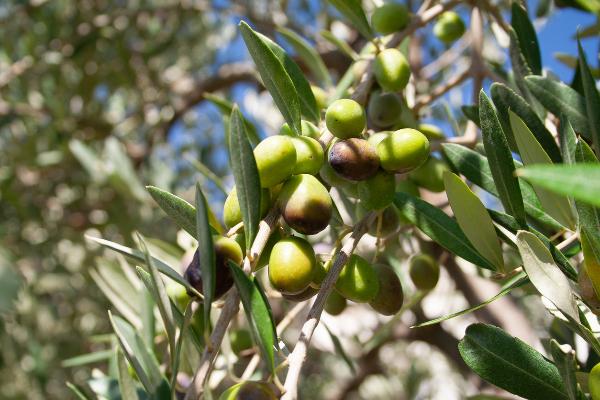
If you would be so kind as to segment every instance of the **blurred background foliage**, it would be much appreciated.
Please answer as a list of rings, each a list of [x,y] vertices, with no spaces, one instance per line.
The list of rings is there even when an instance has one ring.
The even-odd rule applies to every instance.
[[[261,91],[235,27],[241,17],[265,34],[279,39],[274,30],[282,24],[311,39],[335,78],[350,65],[350,59],[316,35],[326,27],[357,50],[362,46],[355,32],[338,22],[331,25],[333,12],[320,1],[304,0],[76,0],[3,0],[0,7],[0,239],[0,397],[10,399],[68,398],[66,381],[83,382],[90,376],[90,367],[65,368],[60,364],[64,359],[104,347],[102,334],[110,331],[105,311],[110,306],[90,274],[98,250],[85,244],[84,234],[99,236],[131,246],[134,229],[176,245],[177,229],[156,207],[144,189],[149,183],[191,198],[190,186],[198,179],[209,189],[210,201],[218,211],[224,195],[197,172],[190,160],[200,161],[231,185],[224,148],[224,124],[219,108],[203,100],[206,93],[222,91],[226,97],[239,103],[262,137],[277,130],[282,122],[267,93]],[[450,97],[432,110],[429,116],[443,120],[447,129],[460,129],[465,120],[455,106],[465,102]],[[418,40],[423,49],[423,62],[434,59],[445,49],[423,36]],[[538,1],[535,10],[542,18],[552,12],[551,1]],[[419,364],[399,367],[421,378],[427,374],[427,369]],[[167,253],[181,255],[186,246],[180,242],[178,248]],[[496,55],[498,68],[506,61],[499,50]],[[443,80],[446,71],[440,71],[431,82]],[[407,2],[414,10],[420,1]],[[494,47],[485,48],[493,59]],[[562,4],[579,6],[577,1]]]

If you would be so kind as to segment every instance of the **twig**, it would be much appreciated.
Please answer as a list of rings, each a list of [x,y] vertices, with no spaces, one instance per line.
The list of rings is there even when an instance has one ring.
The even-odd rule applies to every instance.
[[[442,96],[457,86],[461,84],[466,80],[472,75],[470,68],[469,68],[456,75],[452,77],[447,81],[445,85],[437,87],[427,95],[420,97],[415,103],[413,109],[416,114],[419,110],[423,107],[428,105],[438,98]]]

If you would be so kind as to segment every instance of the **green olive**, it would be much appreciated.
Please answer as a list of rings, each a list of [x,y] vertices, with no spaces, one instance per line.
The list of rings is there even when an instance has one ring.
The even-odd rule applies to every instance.
[[[312,246],[304,239],[292,236],[281,240],[273,247],[270,257],[268,271],[270,281],[273,287],[283,293],[296,294],[302,292],[309,286],[313,279],[317,263],[316,257]]]
[[[302,120],[301,123],[301,130],[302,136],[306,136],[315,139],[319,139],[320,135],[319,128],[312,123],[308,121]],[[284,136],[288,136],[292,137],[297,136],[291,129],[287,123],[284,123],[280,129],[279,134]]]
[[[592,400],[600,400],[600,363],[598,363],[591,370],[588,378],[588,382],[589,392],[591,396]]]
[[[438,19],[433,29],[434,34],[442,43],[450,44],[460,38],[464,33],[466,29],[464,22],[456,12],[448,11],[442,14]]]
[[[311,84],[311,89],[316,101],[319,110],[322,110],[326,108],[328,104],[328,96],[326,92],[326,91],[319,87],[312,85]]]
[[[365,303],[370,301],[376,297],[379,289],[379,283],[377,275],[372,265],[363,258],[355,254],[350,257],[345,265],[342,269],[335,286],[336,290],[345,298],[358,303]]]
[[[395,271],[390,266],[383,264],[375,264],[374,268],[377,274],[379,282],[379,290],[374,299],[369,302],[369,305],[374,309],[381,314],[390,316],[396,314],[402,307],[404,297],[401,283]]]
[[[437,284],[439,277],[439,266],[436,260],[434,260],[430,255],[423,254],[413,256],[410,260],[409,274],[413,283],[417,289],[425,291],[433,290]]]
[[[334,316],[338,315],[342,313],[346,307],[347,303],[346,299],[337,292],[336,290],[332,290],[328,297],[324,306],[324,310],[329,314]]]
[[[413,182],[411,180],[405,179],[404,180],[398,181],[396,184],[396,192],[408,193],[409,194],[415,197],[420,197],[420,194],[418,186]]]
[[[414,170],[409,174],[409,178],[419,186],[433,192],[439,193],[445,190],[443,175],[445,171],[449,171],[449,168],[445,162],[437,158],[430,156],[426,162],[418,168]]]
[[[383,170],[379,170],[373,177],[358,183],[359,201],[362,206],[369,210],[377,210],[382,209],[391,204],[394,198],[395,190],[395,176]]]
[[[389,172],[400,173],[405,173],[415,169],[424,163],[429,156],[430,150],[429,140],[420,132],[414,129],[406,128],[394,132],[380,142],[377,147],[377,153],[379,156],[382,168]]]
[[[367,110],[368,118],[375,125],[381,128],[391,127],[400,121],[402,110],[402,98],[398,93],[392,92],[387,92],[383,93],[378,90],[372,92],[370,98]]]
[[[282,296],[287,300],[295,302],[300,302],[305,301],[313,297],[318,293],[318,289],[316,289],[311,286],[310,286],[301,292],[296,294],[292,294],[282,293]]]
[[[377,217],[370,223],[368,233],[373,236],[378,237],[386,237],[397,231],[401,223],[400,217],[397,208],[392,204],[387,207],[378,213]],[[358,204],[356,212],[359,219],[363,218],[369,210],[365,209],[361,204]]]
[[[232,330],[229,334],[230,345],[234,354],[238,356],[244,351],[253,348],[253,342],[252,337],[249,331],[245,329],[238,329]]]
[[[408,83],[411,73],[409,64],[405,56],[397,49],[393,48],[382,50],[376,57],[373,66],[373,70],[375,78],[380,87],[385,91],[392,92],[396,92],[405,88]]]
[[[367,140],[356,138],[351,138],[333,144],[328,155],[328,162],[338,175],[349,180],[358,181],[367,179],[375,175],[379,168],[379,158],[377,152],[374,147],[369,144]]]
[[[376,149],[379,143],[384,139],[390,135],[394,131],[382,131],[373,134],[367,139],[368,143],[374,148]]]
[[[288,225],[293,229],[301,233],[309,235],[318,233],[328,226],[332,215],[332,201],[328,191],[314,176],[306,174],[293,175],[283,186],[278,197],[278,203],[281,214]]]
[[[241,222],[242,222],[242,216],[235,186],[228,195],[224,203],[223,214],[223,219],[226,227],[231,228]],[[261,216],[265,215],[271,205],[269,189],[262,189],[261,194]]]
[[[440,128],[434,125],[423,123],[418,125],[417,129],[421,132],[430,140],[440,140],[445,139],[445,136]]]
[[[291,138],[279,135],[277,136],[270,136],[259,143],[254,150],[254,153],[262,187],[267,188],[274,186],[282,182],[292,175],[296,161],[296,151]]]
[[[324,162],[324,153],[322,145],[316,140],[310,137],[304,136],[300,136],[296,137],[291,137],[296,151],[297,156],[293,174],[307,174],[316,175],[321,168]]]
[[[336,137],[343,139],[360,136],[366,126],[366,116],[363,107],[355,101],[350,99],[340,99],[333,102],[327,109],[325,118],[328,130]]]
[[[276,394],[272,385],[266,382],[256,381],[247,381],[245,382],[239,383],[229,388],[219,396],[219,400],[277,400],[279,396]]]
[[[371,24],[374,30],[380,34],[386,35],[403,30],[407,25],[410,19],[408,9],[404,5],[396,3],[387,3],[375,9],[371,17]]]
[[[166,292],[169,297],[177,304],[180,309],[184,310],[189,303],[191,299],[186,290],[184,286],[172,280],[168,280],[166,284]]]
[[[233,278],[227,262],[232,261],[236,264],[241,264],[243,257],[243,252],[238,242],[231,238],[215,236],[213,239],[214,243],[215,259],[215,288],[214,299],[216,300],[228,291],[233,286]],[[203,284],[200,266],[198,250],[196,251],[192,260],[185,272],[184,277],[197,291],[203,294]]]

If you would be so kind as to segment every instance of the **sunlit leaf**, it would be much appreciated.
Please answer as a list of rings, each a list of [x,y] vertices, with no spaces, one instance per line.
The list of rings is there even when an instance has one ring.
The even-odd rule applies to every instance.
[[[537,75],[541,75],[541,69],[542,65],[540,49],[535,29],[525,9],[517,2],[513,0],[512,5],[512,13],[511,24],[517,36],[519,42],[519,46],[524,57],[532,72]]]
[[[371,39],[373,37],[373,33],[364,13],[360,0],[328,0],[328,2],[334,6],[351,24],[355,28],[367,39]]]
[[[585,100],[585,108],[590,130],[587,137],[591,137],[593,141],[593,146],[597,154],[600,154],[600,95],[598,92],[596,85],[596,81],[593,76],[587,61],[587,59],[580,42],[578,38],[579,69],[581,77]]]

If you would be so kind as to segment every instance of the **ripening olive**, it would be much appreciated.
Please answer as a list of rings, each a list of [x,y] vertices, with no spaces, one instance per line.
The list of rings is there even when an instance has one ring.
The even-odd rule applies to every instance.
[[[332,215],[332,200],[326,188],[314,176],[306,174],[293,175],[283,186],[281,190],[277,201],[282,215],[287,224],[293,229],[301,233],[309,235],[318,233],[327,227]]]
[[[362,206],[369,210],[375,210],[382,209],[391,204],[394,198],[395,190],[395,176],[383,170],[379,170],[373,177],[358,183],[359,201]]]
[[[448,11],[442,14],[438,19],[433,29],[433,33],[438,39],[444,43],[449,44],[460,38],[464,33],[466,28],[464,22],[456,12]]]
[[[371,17],[371,25],[375,31],[383,35],[387,35],[404,29],[410,20],[408,9],[404,5],[396,3],[387,3],[375,9]]]
[[[417,289],[425,291],[432,290],[437,284],[439,277],[439,266],[436,260],[434,260],[430,255],[423,254],[413,256],[410,260],[409,273],[412,281]]]
[[[353,138],[335,143],[331,148],[328,155],[328,161],[331,166],[338,174],[344,178],[355,181],[365,180],[373,176],[377,173],[380,164],[378,154],[374,147],[369,144],[367,140],[356,138]]]
[[[346,307],[347,303],[346,299],[342,296],[335,290],[332,290],[328,297],[324,306],[324,310],[329,314],[334,316],[338,315],[342,313]]]
[[[290,137],[279,135],[277,136],[270,136],[259,143],[254,150],[254,153],[262,187],[267,188],[274,186],[291,176],[296,162],[296,150]]]
[[[293,174],[307,174],[316,175],[319,171],[324,162],[324,153],[322,145],[315,139],[305,136],[291,137],[296,151],[297,156]]]
[[[342,269],[338,279],[335,285],[336,290],[345,298],[358,303],[365,303],[370,301],[376,297],[379,289],[379,284],[377,274],[370,263],[360,256],[353,254]]]
[[[282,293],[282,296],[287,300],[289,300],[295,302],[300,302],[305,301],[313,297],[318,293],[318,289],[316,289],[311,286],[310,286],[306,288],[306,289],[299,293],[295,294]]]
[[[322,167],[319,173],[321,178],[325,183],[331,187],[335,187],[339,189],[352,191],[353,190],[358,194],[355,183],[340,176],[336,173],[328,162],[325,162]]]
[[[383,92],[376,90],[371,94],[367,110],[369,120],[378,127],[384,128],[392,126],[400,121],[402,110],[402,98],[398,93],[392,92]]]
[[[405,88],[408,83],[411,74],[409,64],[405,56],[397,49],[393,48],[382,50],[376,57],[373,66],[373,70],[376,81],[384,91],[395,92],[399,91]]]
[[[430,149],[429,142],[425,136],[415,129],[405,128],[394,132],[380,142],[377,147],[377,153],[379,157],[382,168],[389,172],[400,173],[408,172],[418,167],[426,161],[429,156]]]
[[[277,242],[271,252],[269,263],[268,272],[270,281],[273,287],[283,293],[297,294],[305,290],[312,282],[316,267],[317,261],[313,248],[306,240],[299,237],[290,236]]]
[[[215,265],[215,288],[214,299],[217,299],[227,292],[233,285],[233,279],[227,262],[230,260],[239,265],[243,259],[243,254],[238,242],[231,238],[214,236]],[[198,249],[194,254],[193,259],[185,271],[184,277],[198,292],[203,293],[202,280]],[[193,294],[187,293],[191,296]]]
[[[417,129],[421,132],[430,140],[438,140],[445,139],[445,136],[440,128],[434,125],[430,124],[423,123],[418,125]]]
[[[277,400],[278,396],[272,386],[268,382],[252,381],[248,381],[239,383],[231,387],[220,395],[219,400]]]
[[[253,347],[253,342],[252,337],[249,331],[245,329],[238,329],[230,331],[229,335],[230,345],[232,350],[234,354],[238,356],[244,351],[249,349]]]
[[[590,372],[588,379],[588,384],[589,390],[592,400],[600,400],[600,362],[594,366]]]
[[[401,283],[395,271],[390,266],[383,264],[375,264],[374,268],[377,274],[379,282],[379,290],[375,298],[368,303],[375,310],[381,314],[390,316],[396,314],[402,307],[404,297]]]
[[[319,129],[312,123],[308,121],[302,120],[301,123],[301,130],[302,136],[306,136],[315,139],[319,139],[320,135]],[[297,136],[291,129],[287,123],[284,123],[280,129],[279,134],[284,136],[288,136],[292,137]]]
[[[223,212],[223,219],[226,227],[231,228],[241,222],[242,222],[242,216],[235,185],[228,195],[224,203]],[[265,215],[271,205],[269,189],[264,188],[261,192],[261,197],[260,201],[261,209],[261,216]]]
[[[325,90],[317,86],[311,85],[311,90],[318,106],[319,110],[325,109],[327,107],[328,103],[328,96]]]
[[[410,179],[418,185],[430,191],[438,193],[443,192],[445,189],[443,177],[444,172],[450,169],[444,161],[432,156],[430,156],[426,162],[418,168],[412,171],[409,175]]]
[[[325,118],[328,130],[335,136],[342,139],[345,139],[353,137],[359,137],[365,128],[366,124],[366,117],[363,107],[355,101],[350,99],[340,99],[333,102],[327,109]]]

